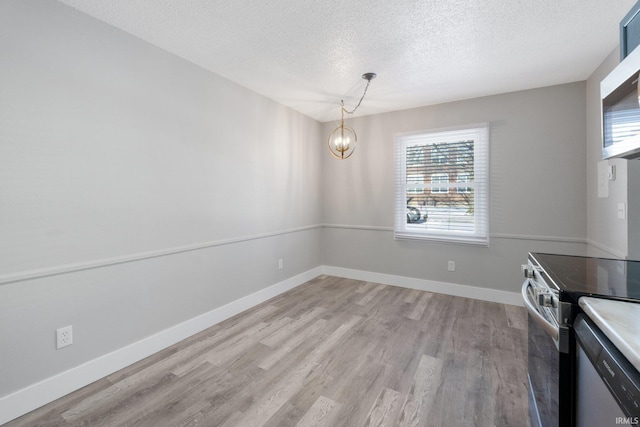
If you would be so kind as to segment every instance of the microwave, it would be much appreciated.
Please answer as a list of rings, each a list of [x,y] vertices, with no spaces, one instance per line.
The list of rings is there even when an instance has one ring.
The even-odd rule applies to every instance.
[[[617,158],[633,159],[640,157],[640,87],[639,83],[640,73],[640,49],[635,49],[601,82],[602,132],[602,159]]]

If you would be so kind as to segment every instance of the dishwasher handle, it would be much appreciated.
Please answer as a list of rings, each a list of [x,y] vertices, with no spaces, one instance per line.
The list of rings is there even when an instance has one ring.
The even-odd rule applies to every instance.
[[[525,280],[522,286],[522,295],[525,307],[537,324],[542,327],[545,332],[557,343],[559,335],[559,327],[553,324],[546,319],[537,309],[531,301],[528,294],[528,289],[530,286],[528,280]]]

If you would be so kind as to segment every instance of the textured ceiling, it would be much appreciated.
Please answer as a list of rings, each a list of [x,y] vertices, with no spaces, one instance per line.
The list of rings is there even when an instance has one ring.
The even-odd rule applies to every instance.
[[[355,115],[364,115],[512,91],[585,80],[618,44],[620,21],[637,0],[545,0],[525,1],[503,0],[226,0],[61,0],[62,2],[318,120],[327,121],[339,119],[340,100],[344,98],[347,109],[355,106],[366,83],[360,75],[372,71],[379,75],[372,83],[365,100]]]

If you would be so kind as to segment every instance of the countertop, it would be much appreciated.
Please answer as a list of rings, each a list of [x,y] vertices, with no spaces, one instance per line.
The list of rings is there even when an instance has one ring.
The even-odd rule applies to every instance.
[[[588,316],[592,320],[627,359],[640,371],[640,303],[635,303],[587,297],[582,297],[578,300],[580,306]]]

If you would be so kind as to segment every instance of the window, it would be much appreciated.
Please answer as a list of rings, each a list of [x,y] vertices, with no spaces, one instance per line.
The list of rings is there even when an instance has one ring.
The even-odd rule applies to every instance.
[[[399,135],[396,139],[396,184],[395,237],[399,239],[420,239],[474,244],[487,246],[489,234],[488,215],[489,200],[488,177],[489,133],[487,123],[462,128],[426,131],[419,133]],[[411,221],[407,213],[407,200],[421,208],[425,221]]]
[[[458,173],[456,182],[460,183],[464,183],[471,182],[470,178],[470,174],[466,172],[460,172],[462,173]],[[457,192],[460,193],[470,193],[472,192],[472,188],[470,187],[457,187]]]
[[[448,163],[449,155],[449,147],[445,142],[440,144],[432,144],[429,148],[431,155],[431,162],[434,164],[444,164]]]
[[[410,173],[407,177],[407,183],[408,185],[407,190],[407,194],[423,194],[424,190],[421,185],[424,183],[423,175],[417,174],[412,175]],[[418,186],[414,186],[410,184],[419,184]]]
[[[424,152],[423,147],[417,146],[407,148],[407,165],[418,165],[424,163]]]
[[[431,182],[433,185],[441,183],[445,184],[449,182],[449,175],[445,173],[435,173],[431,175]],[[438,187],[432,186],[431,193],[449,193],[449,187]]]

